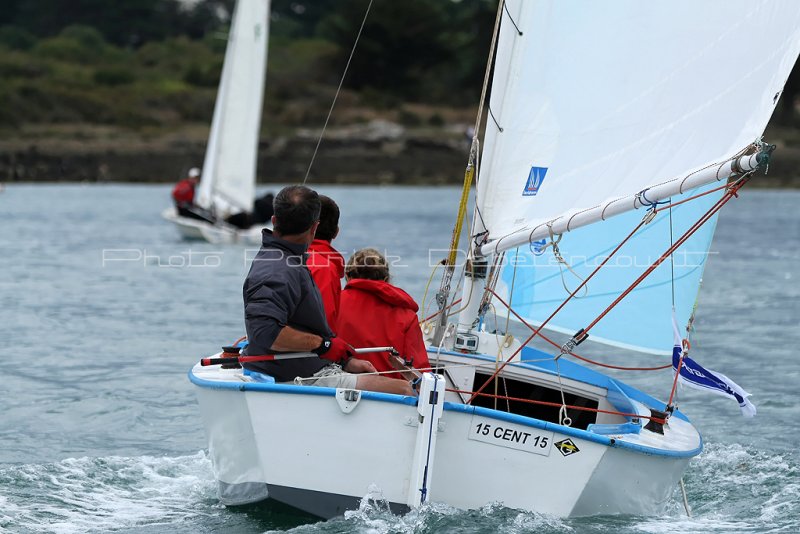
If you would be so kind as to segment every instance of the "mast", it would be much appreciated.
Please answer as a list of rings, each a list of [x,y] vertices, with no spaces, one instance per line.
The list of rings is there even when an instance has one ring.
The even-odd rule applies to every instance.
[[[450,286],[456,266],[458,247],[468,204],[469,195],[476,170],[479,146],[478,135],[488,88],[496,46],[505,0],[500,0],[498,6],[482,89],[471,144],[468,162],[466,167],[459,208],[448,254],[444,264],[445,269],[439,291],[437,292],[436,299],[439,310],[439,318],[433,339],[435,345],[440,345],[447,329],[448,303],[450,292]],[[473,228],[478,224],[476,212]],[[468,255],[472,255],[471,246]]]

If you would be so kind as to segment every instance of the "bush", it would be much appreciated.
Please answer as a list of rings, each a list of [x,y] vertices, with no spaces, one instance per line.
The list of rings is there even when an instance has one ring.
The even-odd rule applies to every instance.
[[[41,77],[49,73],[51,70],[39,62],[32,62],[26,55],[17,53],[8,53],[6,54],[0,54],[0,78],[6,83],[10,80],[16,78],[24,78],[29,79]]]
[[[96,29],[90,26],[76,25],[65,27],[60,33],[61,37],[75,41],[80,44],[83,48],[98,51],[102,50],[107,44],[102,34]]]
[[[438,113],[433,113],[429,118],[427,123],[431,126],[438,127],[444,126],[445,122],[444,118]]]
[[[93,76],[93,79],[97,84],[112,87],[129,84],[135,81],[135,77],[129,68],[103,68],[96,70]]]
[[[33,35],[21,28],[13,26],[2,26],[0,29],[0,46],[13,50],[28,50],[33,47],[36,42],[36,39]]]
[[[414,127],[422,125],[422,120],[420,116],[412,111],[406,109],[402,109],[398,114],[398,120],[402,125],[410,127]]]
[[[185,82],[191,85],[199,87],[214,87],[218,86],[220,79],[222,67],[222,62],[213,62],[213,64],[206,64],[200,65],[196,63],[191,64],[183,78]]]

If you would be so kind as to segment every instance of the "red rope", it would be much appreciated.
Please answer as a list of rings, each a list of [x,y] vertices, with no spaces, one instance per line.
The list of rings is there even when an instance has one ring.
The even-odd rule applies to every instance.
[[[618,366],[595,361],[572,352],[567,353],[582,361],[602,367],[620,370],[635,371],[651,371],[667,369],[671,367],[671,364],[654,367],[632,367]],[[521,322],[532,331],[535,330],[533,326],[528,323],[516,312],[493,290],[489,289],[490,292]],[[547,342],[557,348],[561,347],[560,345],[543,334],[539,334],[540,337]]]
[[[421,323],[423,323],[435,317],[441,313],[441,309],[431,315],[419,321]],[[463,300],[460,298],[451,303],[451,304],[445,309],[449,311],[452,307],[461,302]]]
[[[642,220],[616,248],[608,255],[603,260],[576,288],[557,308],[521,345],[494,373],[491,378],[495,378],[511,361],[534,337],[538,335],[544,327],[590,280],[646,222],[643,218]],[[490,380],[481,386],[478,391],[471,396],[467,403],[471,402],[486,386]]]
[[[682,344],[684,345],[680,355],[677,368],[677,372],[675,374],[668,402],[666,407],[672,406],[675,393],[677,388],[677,384],[680,373],[683,363],[685,353],[688,353],[690,346],[688,339],[684,339]]]
[[[729,187],[727,193],[724,195],[697,221],[650,266],[597,317],[583,331],[587,333],[608,313],[631,292],[664,261],[678,248],[684,243],[704,224],[714,215],[732,198],[737,195],[738,190],[746,183],[747,178],[734,184]]]

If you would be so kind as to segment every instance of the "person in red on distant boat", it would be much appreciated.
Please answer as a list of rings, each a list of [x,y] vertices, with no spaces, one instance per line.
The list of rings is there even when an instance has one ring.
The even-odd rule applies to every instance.
[[[194,203],[195,189],[198,183],[198,179],[201,171],[197,168],[193,168],[189,170],[187,178],[180,180],[174,187],[172,191],[172,197],[180,215],[185,215],[180,211],[193,207]]]
[[[346,286],[342,292],[335,332],[357,347],[393,346],[404,360],[410,360],[415,369],[428,369],[430,365],[417,316],[418,305],[405,291],[389,283],[390,275],[386,258],[375,249],[367,248],[358,251],[349,259],[345,268]],[[371,362],[378,372],[385,372],[397,369],[390,362],[388,353],[373,353],[355,356]],[[394,378],[403,378],[398,373],[386,375]]]
[[[319,224],[313,241],[307,251],[308,256],[306,263],[319,290],[322,297],[327,321],[330,327],[335,331],[341,292],[341,280],[344,276],[344,258],[330,243],[338,236],[340,211],[338,205],[330,198],[320,194],[321,210]]]
[[[172,191],[172,196],[178,216],[195,219],[207,222],[214,225],[216,221],[212,212],[195,204],[195,192],[201,172],[200,169],[195,167],[189,170],[187,178],[179,181],[174,187]]]

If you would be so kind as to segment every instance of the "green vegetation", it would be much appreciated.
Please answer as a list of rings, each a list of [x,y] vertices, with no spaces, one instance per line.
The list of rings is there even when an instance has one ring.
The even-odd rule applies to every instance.
[[[5,0],[0,22],[0,126],[17,127],[26,124],[88,123],[133,129],[177,127],[186,122],[209,122],[223,59],[232,0],[114,0]],[[497,0],[406,0],[402,2],[376,0],[345,84],[342,116],[352,122],[389,112],[392,118],[409,125],[442,125],[442,115],[432,109],[437,106],[469,107],[475,104]],[[273,0],[268,79],[265,107],[275,128],[317,125],[324,117],[362,20],[367,0]],[[427,105],[431,113],[400,109],[405,102]]]

